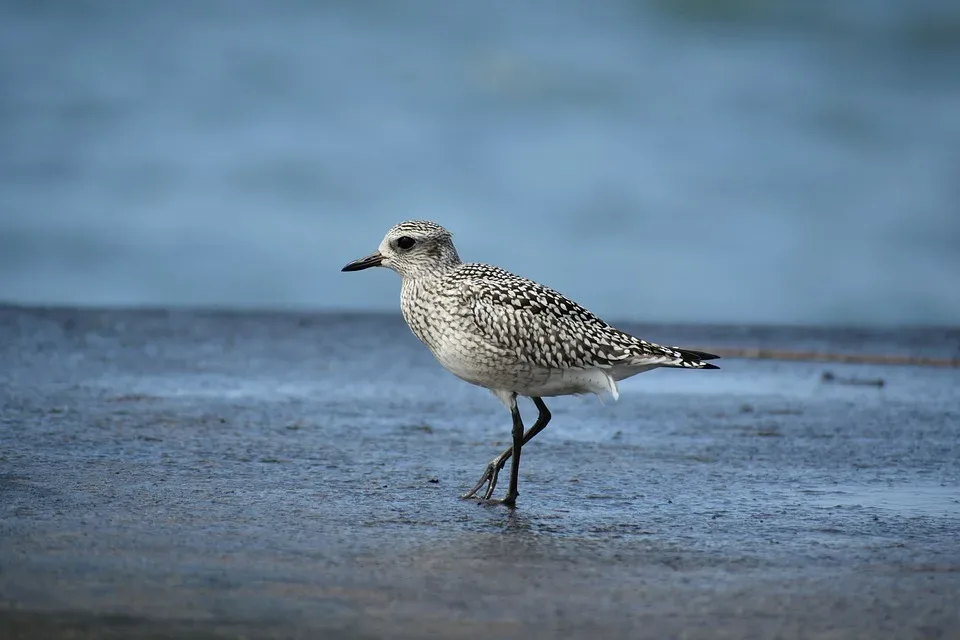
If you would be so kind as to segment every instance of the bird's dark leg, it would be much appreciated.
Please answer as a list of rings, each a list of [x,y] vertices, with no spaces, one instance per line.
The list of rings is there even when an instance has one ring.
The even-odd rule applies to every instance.
[[[515,445],[507,449],[491,462],[488,466],[488,473],[490,477],[490,482],[483,498],[489,500],[492,496],[496,486],[499,472],[504,468],[506,462],[513,454]],[[535,423],[523,437],[520,446],[524,445],[546,427],[551,417],[550,413],[542,399],[538,397],[532,397],[533,400],[538,409],[539,414]],[[520,447],[516,447],[519,451]]]
[[[513,455],[513,446],[511,446],[491,461],[474,488],[462,497],[467,498],[475,497],[477,493],[487,483],[487,489],[484,493],[484,499],[490,500],[496,486],[499,472],[503,469],[507,461]],[[524,445],[546,427],[552,415],[540,397],[533,397],[532,399],[538,409],[539,414],[535,424],[523,435],[521,446]]]
[[[519,494],[518,490],[519,468],[523,442],[524,428],[516,401],[516,395],[514,394],[512,403],[511,412],[513,423],[512,430],[513,446],[512,444],[513,451],[511,467],[510,482],[507,494],[502,501],[502,503],[511,507],[515,506],[516,500]]]

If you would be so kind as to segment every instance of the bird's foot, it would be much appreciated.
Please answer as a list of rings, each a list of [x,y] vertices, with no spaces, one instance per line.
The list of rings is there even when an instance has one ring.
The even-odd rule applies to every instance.
[[[483,474],[474,487],[460,498],[464,499],[477,498],[484,502],[490,502],[497,483],[499,473],[503,468],[507,459],[502,456],[498,456],[492,460],[487,466]],[[481,499],[477,494],[486,483],[487,487]]]
[[[510,509],[515,509],[516,505],[516,498],[506,497],[502,499],[495,499],[477,498],[477,503],[482,506],[489,507],[504,506]]]

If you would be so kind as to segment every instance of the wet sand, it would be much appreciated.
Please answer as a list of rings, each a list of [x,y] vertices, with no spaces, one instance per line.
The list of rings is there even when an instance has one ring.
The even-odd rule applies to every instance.
[[[294,637],[311,638],[597,638],[960,638],[960,372],[956,369],[722,359],[720,372],[654,371],[622,383],[620,402],[573,397],[548,401],[554,422],[524,450],[518,509],[487,507],[457,497],[478,478],[486,462],[508,445],[509,417],[493,396],[446,374],[394,316],[46,310],[0,308],[0,638]],[[682,344],[743,346],[762,330],[650,327],[643,337]],[[935,356],[941,347],[895,334],[883,336],[889,351]],[[812,339],[784,332],[770,348],[806,348]],[[816,341],[846,345],[850,335],[823,333]],[[536,411],[525,402],[521,411],[531,421]],[[881,379],[884,386],[845,383]]]

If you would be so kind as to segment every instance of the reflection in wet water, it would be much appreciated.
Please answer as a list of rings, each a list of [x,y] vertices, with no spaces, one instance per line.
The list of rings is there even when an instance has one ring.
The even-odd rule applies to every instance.
[[[892,511],[904,516],[919,515],[942,517],[960,517],[960,486],[900,486],[872,487],[843,485],[827,489],[804,491],[814,497],[814,502],[824,507],[834,507],[876,509]]]

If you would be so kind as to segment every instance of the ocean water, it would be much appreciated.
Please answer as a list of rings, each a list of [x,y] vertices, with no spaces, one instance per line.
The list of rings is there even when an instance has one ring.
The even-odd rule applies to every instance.
[[[26,304],[199,306],[387,310],[397,308],[397,278],[387,273],[340,274],[340,265],[375,248],[389,225],[406,218],[431,218],[451,228],[464,259],[493,262],[553,286],[611,319],[651,322],[866,324],[960,324],[960,4],[949,0],[674,1],[424,2],[167,2],[0,2],[0,301]]]

